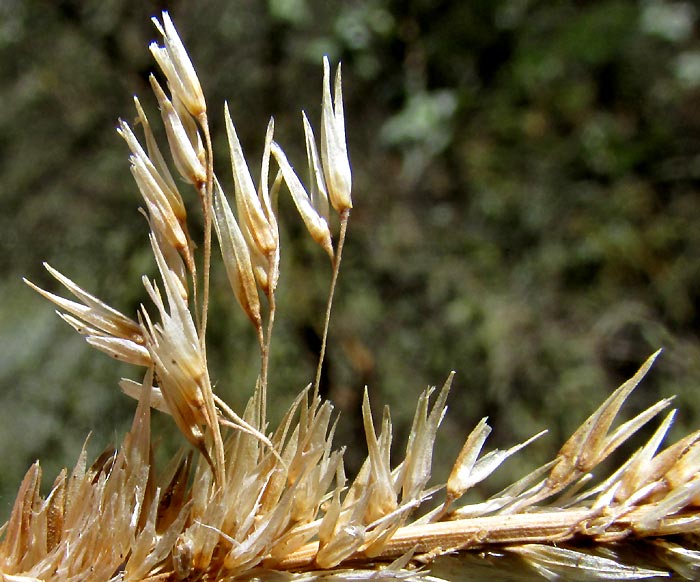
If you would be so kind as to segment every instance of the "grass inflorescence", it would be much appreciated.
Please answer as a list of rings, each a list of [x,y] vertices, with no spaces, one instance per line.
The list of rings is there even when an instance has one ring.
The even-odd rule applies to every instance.
[[[403,459],[392,461],[392,423],[388,408],[376,425],[366,390],[361,406],[368,456],[356,476],[349,478],[344,469],[344,450],[333,443],[336,417],[319,389],[333,298],[352,206],[352,181],[346,141],[340,66],[333,78],[329,61],[324,58],[320,141],[303,114],[308,171],[306,184],[275,140],[272,119],[265,134],[260,177],[253,178],[227,105],[224,112],[233,184],[215,173],[207,104],[197,74],[167,12],[153,22],[163,41],[150,46],[168,86],[150,77],[168,146],[158,139],[138,99],[134,100],[142,138],[123,120],[117,130],[127,144],[131,171],[141,194],[159,280],[142,279],[149,303],[131,317],[117,311],[47,264],[46,269],[75,297],[71,300],[28,284],[59,307],[59,315],[94,347],[143,371],[141,381],[121,380],[121,390],[138,402],[131,428],[118,449],[106,451],[90,464],[84,449],[73,469],[59,474],[46,497],[40,491],[42,474],[38,461],[28,470],[0,539],[0,575],[7,581],[298,579],[333,577],[338,579],[463,577],[470,571],[488,577],[502,565],[513,578],[634,579],[673,575],[695,580],[700,570],[700,443],[700,431],[662,447],[675,414],[666,398],[626,421],[617,421],[622,406],[653,364],[657,351],[584,422],[550,461],[493,496],[475,503],[462,503],[465,494],[542,433],[509,449],[482,453],[491,429],[485,418],[471,431],[444,484],[432,484],[432,455],[453,375],[438,389],[429,387],[419,398]],[[294,400],[276,427],[267,420],[267,393],[281,251],[276,200],[288,192],[310,236],[328,256],[332,271],[327,307],[323,315],[323,340],[315,378]],[[207,357],[210,268],[219,251],[235,301],[251,325],[260,349],[260,370],[247,407],[238,413],[214,392]],[[171,416],[189,446],[163,469],[155,467],[150,419],[153,409]],[[620,465],[603,464],[638,431],[664,414],[650,438]],[[188,197],[180,194],[182,181],[195,191],[203,226],[200,242],[191,237]]]

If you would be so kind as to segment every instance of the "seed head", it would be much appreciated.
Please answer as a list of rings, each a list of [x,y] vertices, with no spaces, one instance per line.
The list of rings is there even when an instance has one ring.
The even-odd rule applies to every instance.
[[[186,214],[181,196],[178,191],[171,186],[170,181],[161,174],[139,143],[128,124],[121,120],[118,132],[126,141],[132,153],[130,157],[131,171],[147,206],[152,228],[160,234],[164,240],[181,254],[189,269],[193,269],[194,260],[188,237],[186,233]]]
[[[236,199],[239,218],[259,250],[265,257],[276,251],[279,242],[277,234],[270,221],[270,216],[266,212],[255,188],[251,174],[243,154],[242,148],[230,115],[228,104],[225,108],[225,117],[233,175],[236,191]],[[261,184],[261,189],[267,185]]]
[[[326,183],[331,203],[336,211],[340,213],[352,207],[351,191],[352,185],[352,180],[346,142],[341,81],[341,69],[339,65],[335,78],[333,99],[331,99],[330,65],[327,57],[324,57],[324,73],[322,107],[321,156]]]
[[[164,46],[160,46],[154,41],[149,47],[155,59],[165,75],[171,92],[179,98],[193,117],[197,118],[206,111],[206,104],[200,83],[188,54],[177,32],[167,11],[162,11],[163,24],[155,17],[151,18],[153,23],[163,37]]]
[[[214,194],[214,224],[230,285],[240,306],[257,329],[261,329],[262,323],[259,298],[250,253],[242,232],[218,182],[216,182]]]
[[[271,151],[277,162],[296,206],[311,236],[327,253],[332,260],[334,256],[330,231],[326,219],[322,217],[313,205],[311,200],[303,185],[278,144],[273,142]]]
[[[194,185],[206,182],[206,171],[204,162],[205,154],[199,134],[195,131],[194,136],[190,125],[190,132],[173,104],[168,98],[154,77],[150,76],[151,85],[159,103],[161,114],[174,163],[178,171],[185,180]]]
[[[44,290],[25,279],[24,281],[33,289],[67,313],[58,314],[79,333],[84,336],[89,344],[117,359],[140,366],[150,366],[150,361],[142,329],[139,324],[84,290],[70,279],[51,267],[48,263],[44,263],[46,270],[80,300],[78,302],[67,299]]]

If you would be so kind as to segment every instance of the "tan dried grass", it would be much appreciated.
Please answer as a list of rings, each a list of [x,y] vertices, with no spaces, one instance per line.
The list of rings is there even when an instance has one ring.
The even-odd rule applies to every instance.
[[[538,436],[504,451],[481,452],[491,430],[484,418],[471,432],[444,485],[430,486],[433,448],[453,374],[439,391],[428,389],[420,396],[403,460],[391,463],[392,425],[388,409],[376,427],[366,392],[362,410],[368,457],[355,479],[346,479],[342,449],[334,448],[333,407],[319,396],[318,385],[332,303],[352,201],[339,69],[331,88],[330,64],[324,60],[321,143],[318,149],[309,120],[303,116],[310,180],[308,190],[273,137],[274,124],[268,124],[260,180],[256,188],[228,110],[226,116],[235,198],[232,206],[214,172],[206,104],[197,75],[167,13],[154,22],[164,41],[150,47],[168,82],[169,95],[153,80],[174,168],[199,194],[205,221],[203,264],[197,269],[183,200],[138,99],[135,104],[146,142],[145,150],[125,121],[118,130],[129,145],[131,169],[146,206],[151,244],[161,281],[142,281],[156,312],[143,307],[133,320],[117,312],[47,265],[47,270],[79,300],[69,300],[30,285],[65,312],[60,315],[94,347],[145,370],[143,382],[121,381],[123,391],[138,401],[132,428],[117,451],[106,451],[88,468],[84,450],[71,473],[61,472],[47,497],[40,495],[41,468],[32,464],[20,487],[10,519],[1,529],[0,574],[6,581],[301,579],[434,579],[430,569],[443,577],[467,579],[468,575],[581,579],[637,579],[674,574],[694,580],[700,568],[697,536],[700,531],[700,431],[658,452],[675,414],[670,411],[649,440],[624,463],[606,475],[601,463],[671,404],[666,398],[631,419],[615,426],[621,407],[652,365],[655,353],[580,426],[552,460],[492,497],[475,504],[459,504],[463,495]],[[280,254],[277,217],[272,203],[284,182],[310,234],[331,258],[333,271],[316,383],[297,396],[279,425],[270,432],[266,415],[267,380]],[[206,345],[211,227],[215,230],[234,297],[252,324],[260,346],[262,369],[246,410],[239,415],[215,395],[209,378]],[[168,413],[199,456],[178,456],[163,473],[152,464],[151,408]],[[334,246],[330,225],[330,207],[339,215],[340,233]],[[422,509],[427,498],[444,499],[435,509]]]

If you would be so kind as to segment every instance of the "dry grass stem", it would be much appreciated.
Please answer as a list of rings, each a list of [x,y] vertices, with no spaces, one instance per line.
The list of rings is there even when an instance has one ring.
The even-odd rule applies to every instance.
[[[48,272],[76,298],[71,300],[26,282],[60,309],[59,315],[94,347],[136,367],[139,380],[122,379],[120,388],[137,402],[133,423],[118,449],[105,451],[90,466],[84,449],[72,471],[61,471],[47,495],[42,495],[40,463],[33,463],[21,484],[8,522],[0,530],[0,578],[9,582],[49,581],[304,580],[426,580],[466,578],[471,573],[514,579],[628,580],[673,575],[691,580],[700,577],[700,430],[664,446],[675,415],[666,397],[627,421],[618,422],[623,406],[658,356],[657,352],[585,420],[551,460],[489,498],[465,503],[465,495],[545,431],[505,450],[484,452],[491,429],[484,417],[469,434],[445,482],[433,483],[433,452],[454,372],[439,390],[431,387],[420,394],[403,459],[392,459],[394,431],[388,407],[375,424],[367,390],[362,401],[362,418],[368,455],[357,476],[346,476],[343,447],[334,445],[336,421],[332,404],[320,398],[319,387],[333,302],[352,203],[340,70],[331,84],[329,59],[324,59],[320,148],[308,118],[302,115],[310,185],[305,185],[274,138],[274,122],[266,130],[259,183],[256,187],[227,105],[224,113],[233,185],[230,199],[215,171],[206,103],[192,63],[167,12],[153,22],[163,39],[150,49],[168,81],[166,90],[152,77],[151,84],[161,112],[167,157],[138,100],[135,104],[146,147],[123,120],[117,129],[128,145],[130,169],[144,202],[149,241],[160,280],[142,279],[149,302],[128,318],[46,264]],[[266,411],[270,356],[280,264],[280,241],[275,200],[284,184],[308,232],[331,259],[333,267],[316,379],[294,399],[277,427],[270,426]],[[260,349],[260,371],[245,411],[235,412],[213,389],[207,354],[207,327],[213,227],[234,300],[253,326]],[[160,470],[153,460],[152,410],[169,414],[191,449]],[[202,256],[198,256],[188,226],[189,214],[172,172],[177,171],[201,201],[204,228]],[[650,437],[625,460],[612,455],[658,418]],[[338,225],[337,244],[333,243],[331,222]]]

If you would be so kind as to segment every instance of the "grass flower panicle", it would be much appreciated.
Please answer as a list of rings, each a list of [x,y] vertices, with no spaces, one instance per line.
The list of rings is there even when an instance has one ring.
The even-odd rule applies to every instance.
[[[465,494],[546,431],[504,450],[483,451],[492,429],[484,417],[468,435],[445,483],[432,484],[434,447],[454,374],[450,374],[441,389],[429,388],[420,395],[403,459],[392,460],[393,430],[388,407],[376,424],[366,390],[361,411],[368,456],[355,477],[345,474],[344,447],[336,448],[334,406],[318,394],[332,305],[352,203],[340,69],[331,84],[329,60],[324,58],[320,148],[306,114],[302,114],[309,180],[306,186],[275,139],[271,120],[265,136],[259,184],[255,184],[228,108],[224,111],[234,189],[229,200],[215,171],[205,100],[198,77],[168,13],[154,23],[164,42],[149,47],[167,80],[167,92],[152,78],[170,155],[167,161],[138,99],[134,102],[144,134],[144,148],[128,124],[120,121],[118,131],[128,145],[130,169],[144,202],[150,243],[160,280],[141,279],[149,301],[130,319],[46,264],[47,271],[77,299],[68,299],[26,282],[60,309],[59,315],[94,347],[138,368],[140,381],[122,379],[119,387],[138,402],[131,427],[117,450],[108,449],[89,466],[84,449],[72,471],[62,470],[47,495],[41,495],[41,465],[32,464],[20,486],[9,521],[0,530],[0,578],[12,582],[46,581],[313,580],[426,580],[466,578],[475,571],[494,578],[507,567],[509,579],[638,579],[670,575],[696,580],[700,574],[700,430],[663,447],[676,411],[667,412],[646,442],[618,467],[603,462],[671,405],[667,397],[626,421],[618,422],[622,407],[654,363],[656,352],[583,423],[551,460],[489,498],[465,503]],[[278,218],[273,202],[284,185],[311,237],[331,257],[332,273],[316,379],[296,397],[277,426],[270,426],[266,412],[269,360],[280,265]],[[212,227],[236,303],[253,325],[260,348],[260,371],[246,409],[238,414],[214,391],[206,352]],[[192,450],[178,454],[163,471],[153,461],[152,409],[170,415]],[[172,166],[197,193],[204,223],[202,253],[197,253],[187,224],[191,214],[171,172]],[[331,222],[330,207],[339,215]]]

